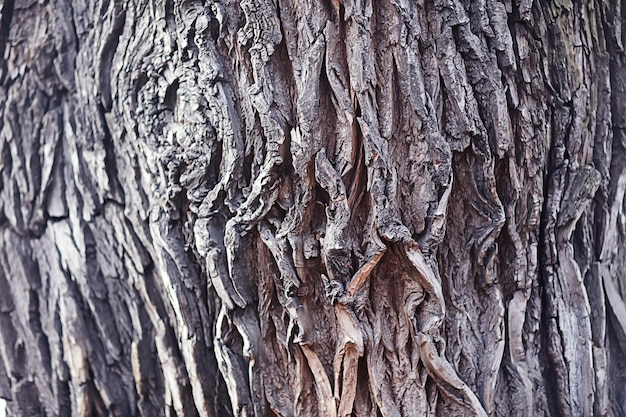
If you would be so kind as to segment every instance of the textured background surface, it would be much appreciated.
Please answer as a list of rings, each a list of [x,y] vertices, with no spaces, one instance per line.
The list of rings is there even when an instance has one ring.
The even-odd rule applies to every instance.
[[[5,1],[0,1],[0,396],[7,398],[10,415],[141,416],[274,415],[289,416],[626,415],[626,214],[626,65],[623,5],[615,1],[444,0],[348,1],[243,0],[239,1]]]

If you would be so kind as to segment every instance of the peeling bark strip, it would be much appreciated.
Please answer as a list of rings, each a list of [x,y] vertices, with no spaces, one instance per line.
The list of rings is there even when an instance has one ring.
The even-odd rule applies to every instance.
[[[12,416],[504,416],[626,416],[626,18],[616,1],[292,1],[4,1],[0,2],[0,393]]]

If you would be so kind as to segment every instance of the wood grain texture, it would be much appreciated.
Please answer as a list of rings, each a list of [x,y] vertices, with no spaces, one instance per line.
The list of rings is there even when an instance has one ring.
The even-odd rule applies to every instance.
[[[477,0],[312,1],[276,0],[202,1],[0,0],[0,392],[11,416],[385,416],[626,416],[626,18],[618,1]]]

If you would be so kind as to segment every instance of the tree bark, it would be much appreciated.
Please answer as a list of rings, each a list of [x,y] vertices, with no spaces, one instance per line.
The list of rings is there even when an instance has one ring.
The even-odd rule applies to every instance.
[[[4,0],[0,2],[0,389],[11,416],[473,416],[626,416],[626,68],[624,3],[616,1],[526,0],[307,1],[281,0],[201,1]]]

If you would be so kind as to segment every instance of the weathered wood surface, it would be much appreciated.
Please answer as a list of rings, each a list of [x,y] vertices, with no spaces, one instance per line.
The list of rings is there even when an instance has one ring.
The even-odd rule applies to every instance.
[[[617,1],[448,0],[200,1],[5,0],[0,2],[0,392],[13,416],[471,416],[626,416],[626,69],[624,4]]]

